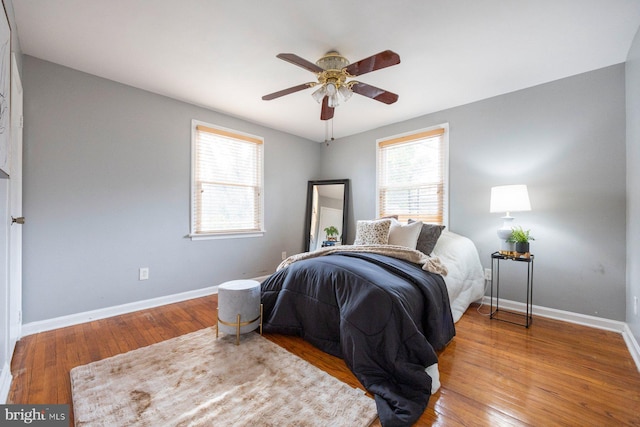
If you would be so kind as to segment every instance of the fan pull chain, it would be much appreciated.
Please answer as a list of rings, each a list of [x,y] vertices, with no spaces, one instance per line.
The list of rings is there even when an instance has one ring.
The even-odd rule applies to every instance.
[[[325,121],[325,142],[328,147],[329,145],[329,141],[333,142],[335,140],[334,135],[334,127],[333,118]],[[331,137],[329,140],[329,120],[331,123]]]
[[[326,120],[325,123],[325,139],[324,141],[327,146],[329,145],[328,136],[328,120]]]
[[[334,121],[332,117],[331,122],[331,140],[333,143],[334,139]]]

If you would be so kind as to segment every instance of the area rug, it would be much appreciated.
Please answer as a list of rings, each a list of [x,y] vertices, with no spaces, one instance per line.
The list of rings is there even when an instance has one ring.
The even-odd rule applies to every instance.
[[[242,334],[240,345],[235,346],[235,335],[221,335],[216,341],[215,328],[208,328],[73,369],[70,372],[75,426],[286,426],[368,426],[377,418],[375,403],[360,390],[354,389],[256,333]]]

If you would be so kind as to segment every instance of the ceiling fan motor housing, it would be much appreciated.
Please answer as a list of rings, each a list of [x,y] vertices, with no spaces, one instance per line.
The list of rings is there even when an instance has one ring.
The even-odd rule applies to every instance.
[[[348,77],[352,77],[343,69],[351,63],[346,58],[335,51],[330,51],[318,60],[316,64],[325,71],[318,74],[318,80],[319,84],[332,83],[338,88],[342,85],[344,85]]]
[[[340,70],[350,64],[348,60],[335,51],[330,51],[318,60],[315,64],[325,70]]]

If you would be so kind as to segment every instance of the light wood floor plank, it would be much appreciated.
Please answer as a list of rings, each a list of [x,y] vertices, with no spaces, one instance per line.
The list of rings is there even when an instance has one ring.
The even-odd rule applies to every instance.
[[[530,329],[489,319],[472,306],[456,325],[457,336],[439,355],[442,388],[431,397],[428,407],[417,424],[421,426],[597,426],[640,425],[640,376],[622,338],[619,334],[537,317]],[[214,324],[217,299],[215,295],[24,337],[18,344],[12,364],[13,381],[9,396],[9,403],[71,403],[69,371],[74,367],[195,331]],[[354,387],[363,388],[342,360],[325,354],[299,338],[279,335],[265,335],[269,339],[327,372]]]

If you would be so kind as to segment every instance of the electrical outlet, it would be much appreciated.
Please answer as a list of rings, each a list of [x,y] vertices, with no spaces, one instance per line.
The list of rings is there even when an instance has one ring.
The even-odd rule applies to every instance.
[[[140,281],[149,279],[149,267],[139,268],[139,279]]]
[[[489,268],[485,268],[484,271],[484,276],[485,280],[492,280],[492,270]]]
[[[285,260],[287,257],[287,252],[285,251],[283,251],[281,255],[282,260]]]

